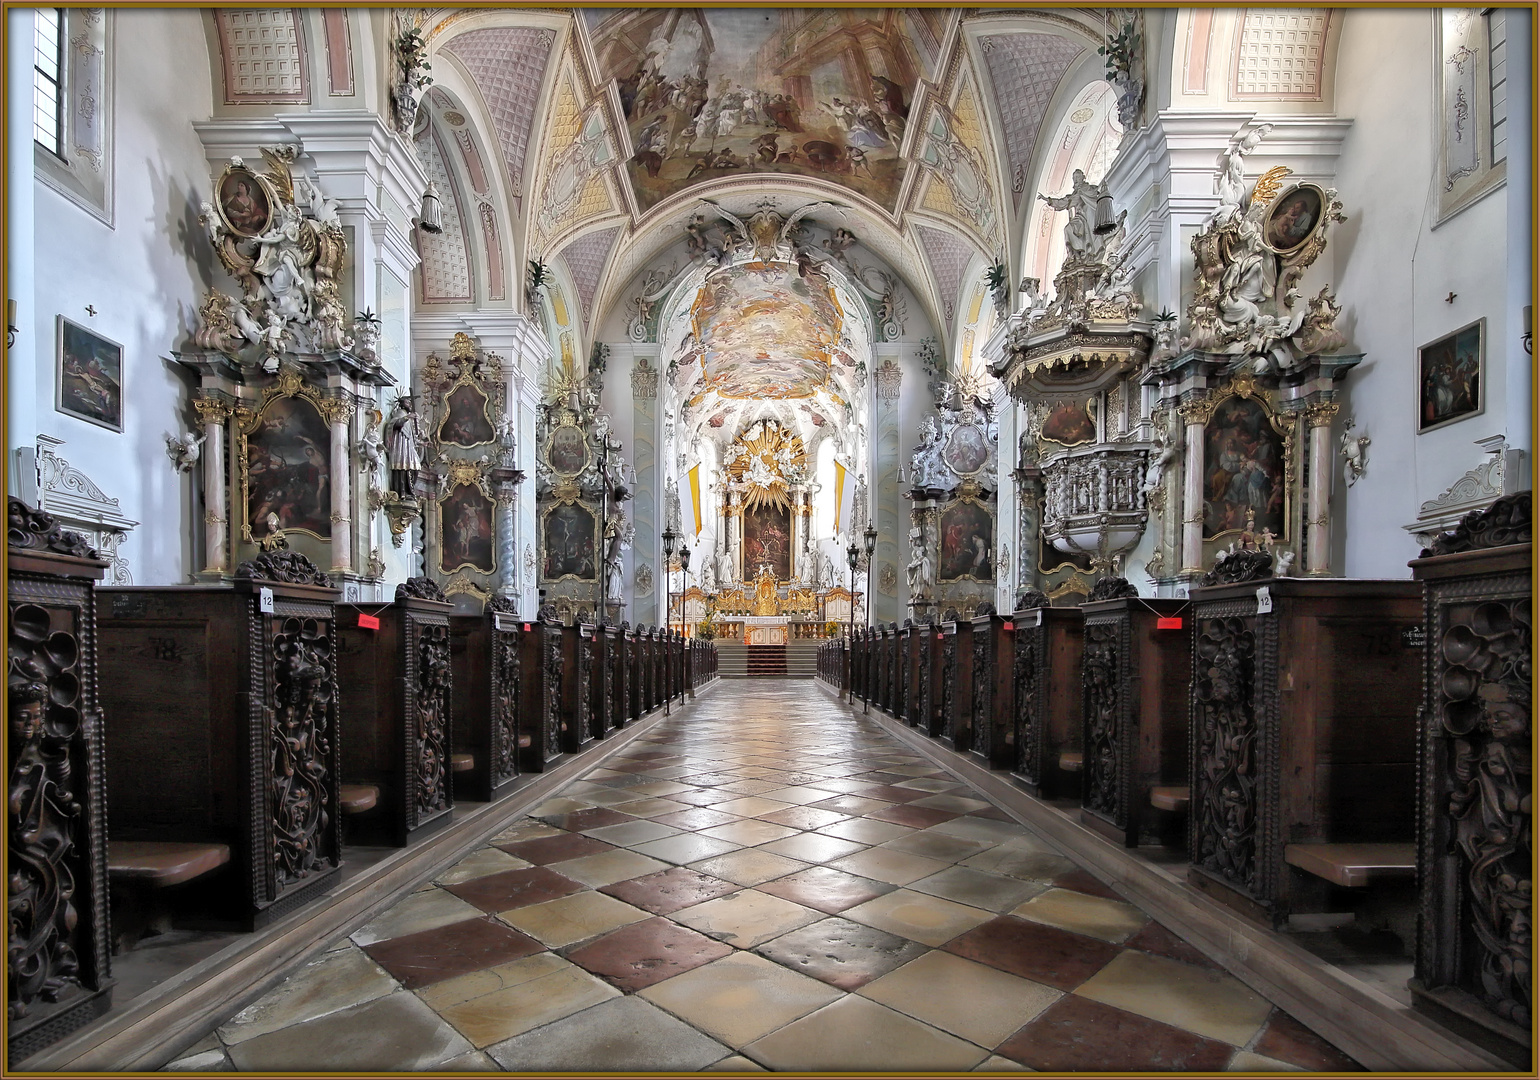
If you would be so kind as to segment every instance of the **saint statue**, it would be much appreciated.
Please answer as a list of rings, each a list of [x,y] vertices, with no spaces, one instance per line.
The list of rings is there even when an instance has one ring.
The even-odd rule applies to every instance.
[[[419,417],[415,412],[411,396],[403,395],[396,400],[392,417],[387,428],[386,448],[391,469],[391,489],[403,498],[411,498],[416,475],[422,468],[421,445],[423,438]]]

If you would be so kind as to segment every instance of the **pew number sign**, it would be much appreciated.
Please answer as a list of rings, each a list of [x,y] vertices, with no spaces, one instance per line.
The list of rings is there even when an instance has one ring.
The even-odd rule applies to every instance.
[[[259,610],[262,613],[274,613],[275,609],[274,604],[274,595],[271,588],[265,587],[261,587],[258,592]]]
[[[1273,604],[1269,586],[1263,586],[1258,588],[1256,592],[1257,602],[1257,615],[1270,613],[1273,609]]]

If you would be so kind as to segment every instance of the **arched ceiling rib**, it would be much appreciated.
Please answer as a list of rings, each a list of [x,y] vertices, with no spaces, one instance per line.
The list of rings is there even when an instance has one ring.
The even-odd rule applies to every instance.
[[[481,93],[496,134],[513,194],[521,196],[535,109],[538,102],[551,49],[556,37],[554,30],[533,27],[501,26],[467,30],[451,37],[439,48],[460,62]]]
[[[427,19],[434,48],[476,92],[498,155],[519,251],[505,254],[515,269],[527,258],[558,258],[591,333],[625,297],[637,276],[681,242],[685,221],[703,209],[703,194],[742,215],[769,199],[784,214],[820,199],[837,205],[818,219],[847,229],[913,293],[944,341],[952,336],[969,261],[1003,251],[1015,207],[1025,203],[1042,117],[1068,73],[1083,61],[1097,34],[1083,13],[989,12],[964,16],[955,9],[586,9],[568,14],[517,11],[441,12]],[[944,150],[970,145],[968,166],[947,165]],[[467,206],[465,232],[479,228]]]

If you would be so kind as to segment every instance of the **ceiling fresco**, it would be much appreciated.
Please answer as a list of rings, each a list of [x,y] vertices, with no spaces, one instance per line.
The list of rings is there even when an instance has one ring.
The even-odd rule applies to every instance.
[[[634,150],[627,167],[641,212],[686,187],[746,174],[773,173],[831,179],[894,211],[905,166],[899,154],[918,80],[931,77],[929,50],[916,48],[913,21],[896,11],[876,9],[657,9],[617,12],[590,26],[602,78],[616,80]]]
[[[704,390],[715,390],[721,397],[766,399],[809,398],[829,381],[831,363],[835,363],[844,315],[828,277],[813,270],[805,275],[794,266],[779,262],[755,263],[722,268],[708,276],[699,290],[690,313],[693,342],[686,343],[700,363]]]

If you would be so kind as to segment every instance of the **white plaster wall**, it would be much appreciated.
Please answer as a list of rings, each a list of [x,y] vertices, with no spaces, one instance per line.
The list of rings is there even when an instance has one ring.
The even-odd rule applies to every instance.
[[[181,583],[192,570],[191,477],[173,473],[165,453],[163,432],[186,428],[187,385],[162,359],[188,338],[202,293],[215,272],[215,257],[198,222],[198,206],[211,189],[203,148],[190,122],[208,117],[213,104],[208,53],[201,11],[127,8],[114,16],[116,192],[112,229],[38,181],[31,184],[32,218],[12,216],[12,271],[31,261],[32,306],[11,356],[9,451],[32,444],[40,431],[66,440],[59,454],[96,481],[130,519],[142,522],[122,549],[137,584]],[[59,313],[123,345],[125,432],[115,433],[55,411],[55,320]],[[17,139],[16,100],[30,113],[30,84],[19,97],[13,84],[11,180],[24,182],[31,170],[30,114]],[[13,41],[31,42],[30,12],[10,11]]]
[[[1348,577],[1408,577],[1407,561],[1418,554],[1417,544],[1400,527],[1413,521],[1422,502],[1438,496],[1464,472],[1486,459],[1472,441],[1507,431],[1507,363],[1520,344],[1506,329],[1509,254],[1515,244],[1524,266],[1529,264],[1527,230],[1509,229],[1507,193],[1502,187],[1436,228],[1435,11],[1355,9],[1344,13],[1336,83],[1338,115],[1355,120],[1343,145],[1336,182],[1349,219],[1333,232],[1328,250],[1349,343],[1366,357],[1346,380],[1343,407],[1334,430],[1334,443],[1348,414],[1371,439],[1366,475],[1349,490],[1337,459],[1333,497],[1334,569]],[[1419,436],[1416,432],[1416,348],[1480,318],[1487,318],[1485,413]],[[1524,48],[1530,35],[1510,27],[1509,49]],[[1508,159],[1528,156],[1528,145],[1512,145]],[[1510,86],[1510,100],[1528,95]]]

